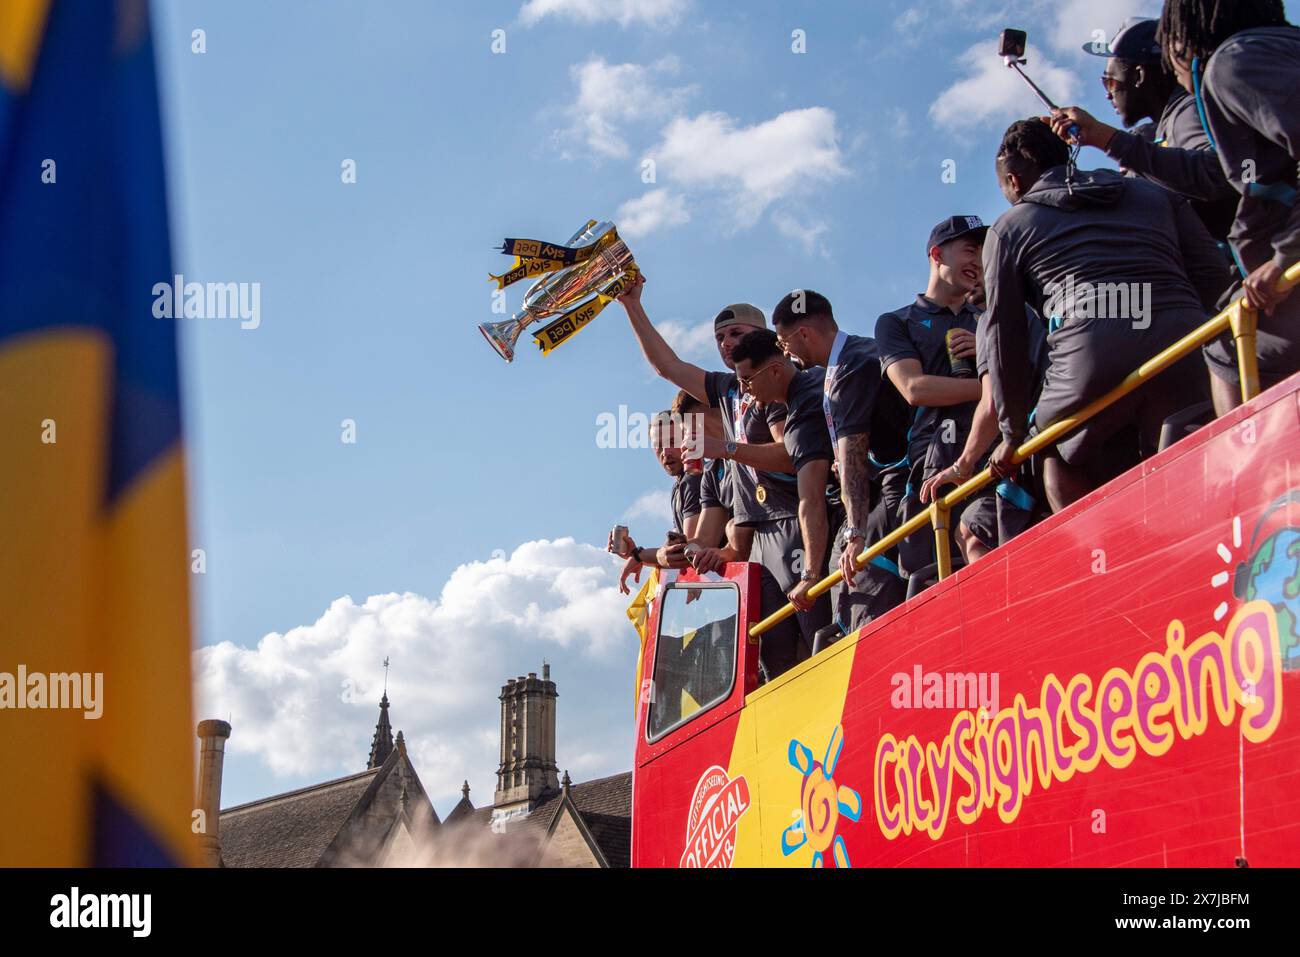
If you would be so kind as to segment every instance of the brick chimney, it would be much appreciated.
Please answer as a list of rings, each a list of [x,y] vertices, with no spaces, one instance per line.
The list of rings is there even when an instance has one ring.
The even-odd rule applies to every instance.
[[[493,804],[497,812],[513,810],[530,811],[542,796],[559,788],[555,751],[555,712],[557,696],[555,683],[550,680],[549,663],[544,665],[541,679],[535,673],[507,681],[501,692],[501,759]]]
[[[198,808],[204,812],[205,832],[198,835],[201,866],[221,867],[221,850],[219,828],[220,802],[225,743],[233,730],[227,721],[208,719],[200,722],[197,727],[197,735],[201,742],[198,790]]]

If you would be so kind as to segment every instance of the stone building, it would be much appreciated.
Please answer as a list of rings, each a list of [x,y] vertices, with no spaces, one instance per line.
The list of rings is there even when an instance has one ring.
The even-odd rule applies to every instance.
[[[461,800],[440,820],[408,756],[402,731],[393,737],[387,694],[383,698],[365,771],[218,811],[225,742],[232,730],[228,722],[207,720],[197,726],[200,742],[199,805],[211,827],[199,839],[205,865],[237,867],[428,866],[540,866],[627,867],[630,862],[631,772],[573,785],[567,773],[557,778],[555,719],[557,692],[546,664],[542,674],[510,679],[502,689],[500,761],[492,804],[475,808],[465,782]]]

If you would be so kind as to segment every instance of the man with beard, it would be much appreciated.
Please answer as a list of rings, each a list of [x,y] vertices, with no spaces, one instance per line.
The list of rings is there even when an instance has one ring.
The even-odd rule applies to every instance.
[[[834,533],[830,566],[839,568],[845,580],[831,591],[835,618],[844,634],[851,634],[900,603],[905,596],[906,585],[898,570],[896,548],[860,568],[854,560],[870,545],[880,540],[894,527],[887,516],[876,467],[871,460],[890,462],[905,458],[911,411],[891,382],[882,376],[875,340],[847,333],[838,326],[829,299],[812,290],[796,290],[780,300],[773,312],[773,324],[781,349],[804,369],[824,368],[821,407],[838,470],[846,519]]]
[[[1180,88],[1172,72],[1166,69],[1156,37],[1158,20],[1135,18],[1128,19],[1108,45],[1084,44],[1085,51],[1108,58],[1103,78],[1108,98],[1129,133],[1104,124],[1079,107],[1065,107],[1050,119],[1055,132],[1065,140],[1072,126],[1078,128],[1077,143],[1102,150],[1127,171],[1187,197],[1215,240],[1225,243],[1236,211],[1237,197],[1226,177],[1198,114],[1195,98]],[[1156,121],[1137,130],[1131,129],[1147,118]]]

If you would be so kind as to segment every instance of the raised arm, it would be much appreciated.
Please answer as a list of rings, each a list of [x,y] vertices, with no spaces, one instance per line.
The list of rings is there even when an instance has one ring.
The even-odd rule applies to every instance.
[[[686,391],[700,402],[709,403],[706,388],[706,372],[700,367],[680,359],[651,322],[641,303],[641,298],[645,277],[641,273],[630,290],[618,299],[626,310],[631,326],[645,357],[657,375]]]
[[[1176,136],[1182,147],[1159,145],[1138,134],[1123,131],[1099,121],[1086,111],[1077,107],[1066,107],[1053,114],[1051,125],[1058,135],[1067,140],[1070,126],[1078,126],[1081,144],[1100,149],[1126,169],[1177,193],[1196,199],[1208,201],[1225,199],[1236,194],[1225,176],[1219,159],[1201,125],[1193,103],[1186,103],[1174,123]]]

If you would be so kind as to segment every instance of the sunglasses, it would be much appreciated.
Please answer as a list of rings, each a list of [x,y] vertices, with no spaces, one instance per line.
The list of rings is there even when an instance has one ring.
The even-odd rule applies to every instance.
[[[1129,80],[1107,74],[1103,74],[1101,78],[1101,82],[1107,93],[1112,94],[1130,85]]]
[[[756,371],[749,377],[738,377],[738,381],[741,387],[746,391],[752,391],[751,386],[756,379],[765,372],[776,368],[776,363],[769,363],[768,365]]]

